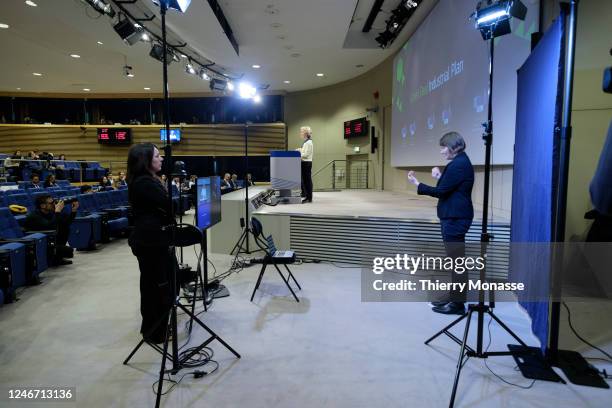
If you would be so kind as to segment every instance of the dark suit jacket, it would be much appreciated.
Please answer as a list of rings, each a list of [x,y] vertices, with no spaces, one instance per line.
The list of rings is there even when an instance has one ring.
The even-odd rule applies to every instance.
[[[418,194],[423,195],[428,195],[439,199],[437,207],[437,214],[440,219],[458,218],[467,219],[473,219],[474,215],[473,207],[471,199],[471,194],[474,182],[474,171],[471,163],[466,153],[462,152],[455,157],[445,168],[435,188],[420,182],[418,189]]]
[[[144,175],[138,177],[129,184],[128,193],[134,219],[134,228],[129,239],[129,244],[132,248],[139,247],[167,247],[170,243],[171,231],[165,227],[170,225],[172,221],[169,209],[169,201],[167,192],[161,182],[156,179],[151,175]]]

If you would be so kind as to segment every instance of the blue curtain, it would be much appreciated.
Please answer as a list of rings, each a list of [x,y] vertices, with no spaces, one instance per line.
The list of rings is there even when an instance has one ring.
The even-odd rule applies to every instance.
[[[547,243],[552,241],[554,213],[554,200],[558,170],[558,141],[562,110],[565,24],[565,14],[563,11],[532,52],[518,72],[517,112],[514,157],[512,198],[511,241],[525,243]],[[510,276],[513,281],[526,283],[526,292],[518,294],[520,303],[532,319],[532,330],[541,343],[541,348],[544,353],[548,344],[549,322],[549,302],[544,300],[551,290],[550,271],[550,252],[543,250],[528,251],[512,251],[510,263]]]

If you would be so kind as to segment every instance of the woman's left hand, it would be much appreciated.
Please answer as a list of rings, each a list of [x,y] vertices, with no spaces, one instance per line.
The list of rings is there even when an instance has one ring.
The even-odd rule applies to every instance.
[[[415,176],[415,172],[411,170],[412,171],[409,171],[407,175],[408,179],[408,181],[416,186],[418,186],[420,183],[416,177]]]

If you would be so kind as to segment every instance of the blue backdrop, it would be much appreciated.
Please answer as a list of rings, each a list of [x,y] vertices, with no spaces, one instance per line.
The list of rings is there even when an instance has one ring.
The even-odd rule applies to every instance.
[[[562,109],[565,24],[565,15],[563,12],[540,41],[518,72],[517,108],[512,197],[511,242],[547,243],[552,241],[554,213],[554,201],[558,162],[558,141]],[[551,291],[550,272],[550,253],[546,251],[522,252],[512,250],[510,276],[513,281],[524,282],[526,286],[526,293],[519,293],[519,301],[532,319],[532,330],[540,342],[544,353],[548,344],[549,320],[549,302],[532,300],[542,298]]]

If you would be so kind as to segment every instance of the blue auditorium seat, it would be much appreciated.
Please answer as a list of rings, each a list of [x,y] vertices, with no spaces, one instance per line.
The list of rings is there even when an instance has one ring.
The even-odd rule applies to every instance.
[[[4,207],[0,209],[0,239],[5,243],[10,241],[22,243],[26,245],[28,250],[28,265],[27,272],[31,279],[37,278],[39,274],[48,268],[50,256],[53,250],[53,245],[49,246],[50,241],[45,233],[36,232],[25,234],[8,208]]]
[[[27,208],[29,212],[34,211],[34,203],[30,195],[26,193],[19,194],[12,194],[6,196],[8,206],[14,204],[23,206]]]
[[[8,278],[4,284],[4,289],[5,301],[9,301],[13,299],[15,289],[26,285],[26,248],[24,244],[14,242],[0,245],[0,252],[2,257],[8,255]]]

